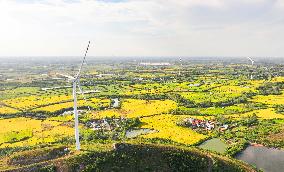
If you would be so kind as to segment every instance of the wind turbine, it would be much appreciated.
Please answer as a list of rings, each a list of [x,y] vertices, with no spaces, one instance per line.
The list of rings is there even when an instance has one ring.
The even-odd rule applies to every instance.
[[[180,58],[179,58],[180,65],[179,72],[179,77],[181,74],[182,63],[182,59]]]
[[[254,60],[252,58],[248,57],[247,58],[251,61],[252,65],[251,63],[252,67],[254,64]]]
[[[72,76],[61,74],[60,75],[69,79],[67,80],[72,82],[72,84],[73,88],[72,93],[74,101],[74,109],[75,127],[75,134],[76,146],[76,150],[80,150],[79,130],[78,126],[79,126],[78,112],[77,107],[77,94],[76,90],[78,86],[79,90],[83,96],[85,101],[86,101],[86,99],[84,95],[83,91],[80,84],[80,78],[81,72],[83,68],[83,66],[86,60],[86,55],[87,55],[90,44],[90,42],[89,40],[87,48],[78,72],[75,76]]]
[[[248,57],[247,58],[251,61],[251,64],[252,68],[254,64],[254,60],[252,58]],[[250,77],[251,81],[253,78],[253,74],[251,74],[251,79]]]

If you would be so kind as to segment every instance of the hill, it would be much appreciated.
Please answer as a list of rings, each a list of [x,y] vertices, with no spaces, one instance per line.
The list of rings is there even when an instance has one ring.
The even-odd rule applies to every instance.
[[[6,171],[22,171],[26,172],[35,171],[44,171],[48,172],[55,171],[102,171],[106,172],[111,171],[161,171],[165,172],[184,171],[226,171],[230,172],[249,171],[255,171],[252,167],[239,161],[229,158],[193,148],[158,145],[142,144],[141,145],[135,144],[126,144],[123,143],[119,144],[115,144],[113,149],[105,151],[83,151],[78,154],[69,154],[64,157],[58,158],[60,156],[54,155],[54,149],[51,150],[52,153],[47,153],[43,151],[48,156],[52,155],[58,159],[44,161],[33,164],[28,164],[29,161],[28,152],[22,154],[27,166],[18,168],[11,169]],[[17,157],[18,162],[22,162],[19,157],[14,155],[8,162],[16,162],[13,158]],[[62,149],[57,148],[60,154],[62,155]],[[34,151],[31,155],[35,155]],[[44,159],[42,155],[40,159]],[[34,162],[34,158],[33,160],[29,162]]]

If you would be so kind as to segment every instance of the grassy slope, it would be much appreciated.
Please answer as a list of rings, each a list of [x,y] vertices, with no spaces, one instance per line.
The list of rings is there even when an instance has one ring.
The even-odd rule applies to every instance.
[[[102,151],[83,151],[78,155],[68,156],[65,158],[60,158],[56,160],[30,165],[26,167],[22,167],[17,170],[13,168],[13,171],[52,171],[56,170],[63,171],[126,171],[184,171],[231,171],[229,172],[238,171],[256,171],[249,166],[236,160],[199,150],[194,148],[178,147],[157,145],[116,144],[116,150],[111,149]]]

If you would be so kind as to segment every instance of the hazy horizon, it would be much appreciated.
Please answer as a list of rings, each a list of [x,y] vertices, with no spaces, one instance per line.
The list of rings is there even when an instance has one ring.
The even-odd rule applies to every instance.
[[[179,56],[175,55],[171,56],[141,56],[137,55],[133,56],[122,56],[124,55],[118,56],[99,56],[87,55],[87,58],[92,59],[96,59],[94,58],[101,59],[121,58],[130,59],[146,59],[150,58],[159,59],[178,59],[176,60],[183,59],[194,59],[198,58],[203,59],[213,59],[211,60],[218,59],[247,59],[247,57],[250,57],[256,60],[259,59],[283,59],[284,61],[284,56],[280,57],[274,56]],[[31,58],[29,59],[38,58],[62,58],[60,59],[69,58],[73,59],[76,58],[81,58],[84,56],[82,55],[78,55],[74,56],[70,55],[61,55],[43,56],[45,55],[22,56],[18,55],[20,56],[0,56],[0,59],[5,59],[14,58],[12,59],[19,58]]]
[[[183,63],[190,64],[221,64],[219,63],[228,64],[251,64],[250,60],[246,57],[185,57],[171,56],[165,57],[154,56],[156,57],[151,56],[147,57],[139,56],[129,56],[131,57],[123,56],[104,56],[106,57],[98,56],[88,56],[86,60],[87,60],[87,64],[92,64],[111,63],[115,62],[116,63],[127,63],[156,62],[168,62],[172,64],[180,63],[179,62],[181,58]],[[73,63],[74,64],[81,63],[82,56],[36,56],[32,57],[28,56],[24,57],[18,56],[12,57],[0,57],[1,61],[3,65],[8,64],[15,64],[19,63],[23,64],[30,64],[34,63],[47,64],[47,63],[58,64],[62,63],[67,64]],[[255,62],[255,64],[262,65],[276,64],[280,65],[284,64],[284,58],[270,57],[271,58],[259,57],[252,57]]]

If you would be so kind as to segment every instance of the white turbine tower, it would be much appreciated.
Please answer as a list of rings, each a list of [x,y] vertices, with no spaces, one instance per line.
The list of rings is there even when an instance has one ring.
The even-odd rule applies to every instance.
[[[179,75],[178,73],[179,77],[181,74],[182,64],[182,60],[183,59],[179,58],[180,66],[179,71]]]
[[[76,90],[78,86],[79,90],[83,96],[83,97],[86,102],[86,99],[84,95],[83,91],[80,84],[80,77],[82,69],[86,59],[86,55],[87,55],[90,44],[90,42],[89,40],[87,48],[78,72],[75,76],[72,76],[60,74],[62,76],[68,78],[68,80],[72,82],[73,89],[72,93],[74,101],[74,110],[75,128],[75,134],[76,146],[76,150],[80,150],[79,132],[79,127],[78,129],[79,123],[78,115],[77,104],[77,99]]]
[[[254,64],[254,60],[252,58],[248,57],[247,58],[251,61],[251,64],[252,68]],[[251,81],[253,78],[253,74],[251,74],[251,79],[250,77]]]

